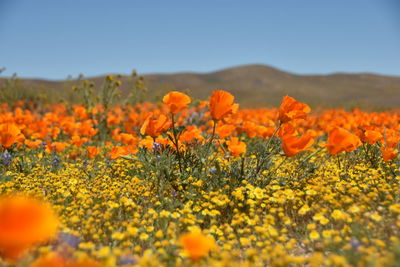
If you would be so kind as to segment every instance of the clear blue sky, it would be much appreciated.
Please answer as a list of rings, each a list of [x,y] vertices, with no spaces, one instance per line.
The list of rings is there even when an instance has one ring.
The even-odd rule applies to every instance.
[[[314,0],[180,0],[141,0],[118,0],[112,1],[92,0],[0,0],[0,67],[6,67],[7,71],[2,76],[16,72],[20,77],[36,77],[54,79],[61,79],[71,75],[76,76],[80,73],[89,76],[111,73],[128,73],[135,68],[141,73],[193,71],[206,72],[237,65],[257,63],[270,65],[291,72],[305,74],[322,74],[336,72],[374,72],[383,74],[400,75],[400,0],[336,0],[332,1]]]

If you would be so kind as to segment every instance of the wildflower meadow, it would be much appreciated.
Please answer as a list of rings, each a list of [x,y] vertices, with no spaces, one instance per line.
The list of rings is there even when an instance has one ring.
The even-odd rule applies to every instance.
[[[234,95],[225,90],[215,90],[206,100],[193,99],[189,93],[170,91],[158,102],[142,102],[138,96],[144,93],[138,85],[122,102],[118,89],[121,83],[116,76],[108,76],[101,90],[95,91],[89,81],[73,88],[82,101],[74,104],[69,102],[40,104],[34,101],[22,100],[0,104],[0,266],[60,267],[135,266],[333,266],[337,267],[358,266],[400,266],[400,175],[398,149],[400,138],[400,112],[396,110],[377,112],[338,109],[313,111],[308,104],[289,96],[284,96],[278,108],[241,108]]]

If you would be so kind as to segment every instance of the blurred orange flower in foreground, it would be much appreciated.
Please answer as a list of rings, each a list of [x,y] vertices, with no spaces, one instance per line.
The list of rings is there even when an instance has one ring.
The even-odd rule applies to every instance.
[[[24,140],[24,136],[21,132],[19,128],[13,123],[5,123],[0,125],[0,146],[1,144],[4,148],[8,148],[11,147],[14,143],[21,142]]]
[[[15,260],[26,250],[38,244],[48,241],[56,235],[59,223],[58,219],[49,205],[38,200],[22,196],[2,196],[0,199],[0,256],[11,260]]]
[[[155,138],[162,134],[162,133],[170,128],[171,124],[171,122],[165,115],[161,114],[157,117],[156,118],[153,114],[149,116],[148,116],[142,126],[140,130],[140,132],[142,135],[146,134],[151,136],[151,137]]]
[[[311,108],[306,104],[300,102],[293,98],[289,96],[284,96],[282,100],[282,102],[279,108],[279,120],[283,123],[285,123],[294,119],[305,119],[307,115],[311,110]]]
[[[210,110],[211,116],[213,120],[219,120],[228,115],[232,113],[234,113],[238,110],[239,106],[238,104],[234,104],[234,96],[231,94],[225,91],[221,90],[217,90],[212,93],[209,103],[210,103]]]
[[[163,97],[163,103],[167,105],[171,113],[176,114],[186,107],[191,101],[190,97],[185,94],[182,93],[177,91],[172,91]]]
[[[36,260],[36,261],[29,265],[29,267],[98,267],[102,266],[101,264],[89,258],[84,258],[78,261],[75,261],[67,260],[60,255],[56,253],[49,253],[47,254],[42,256]]]
[[[341,152],[345,151],[350,152],[354,150],[361,145],[361,141],[360,141],[359,137],[340,127],[336,127],[329,133],[327,146],[328,150],[331,155],[335,155]]]
[[[194,231],[184,234],[180,237],[180,243],[181,245],[184,249],[184,253],[193,260],[197,260],[207,255],[212,249],[216,247],[215,241],[212,237],[206,236],[198,229]]]

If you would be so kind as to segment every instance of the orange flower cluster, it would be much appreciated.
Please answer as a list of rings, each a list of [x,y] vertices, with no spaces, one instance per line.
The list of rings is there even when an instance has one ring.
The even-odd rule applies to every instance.
[[[100,263],[93,260],[89,258],[84,258],[76,261],[67,259],[60,255],[56,253],[51,253],[44,255],[36,260],[36,261],[29,265],[29,267],[99,267],[103,266]]]
[[[107,126],[112,134],[107,141],[108,146],[100,151],[96,143],[99,132],[99,114],[106,111],[100,104],[89,110],[82,106],[74,105],[70,114],[66,106],[62,104],[53,105],[48,111],[24,110],[17,106],[12,112],[6,104],[1,107],[3,111],[0,115],[0,150],[44,148],[47,153],[60,153],[67,150],[71,159],[86,155],[93,159],[103,152],[112,159],[138,151],[139,147],[153,148],[154,139],[160,145],[175,146],[165,133],[172,134],[172,115],[174,119],[174,127],[182,126],[186,128],[176,136],[179,150],[185,150],[193,144],[204,144],[208,142],[215,124],[215,136],[212,143],[225,145],[232,155],[239,153],[230,151],[229,146],[233,149],[236,143],[234,138],[244,134],[250,138],[270,138],[276,135],[281,138],[283,152],[289,157],[293,157],[305,150],[310,150],[316,142],[321,144],[322,136],[329,136],[326,147],[331,154],[352,151],[362,143],[369,145],[376,145],[380,147],[383,160],[388,161],[396,159],[398,155],[398,146],[400,139],[400,123],[399,114],[395,112],[380,112],[368,113],[355,110],[348,112],[339,109],[325,111],[318,114],[309,115],[310,107],[289,96],[284,96],[278,109],[239,109],[232,94],[218,89],[212,93],[208,101],[201,102],[196,106],[189,106],[191,99],[185,94],[175,91],[169,93],[162,98],[164,105],[160,107],[150,103],[144,103],[135,107],[125,106],[118,106],[105,114]]]

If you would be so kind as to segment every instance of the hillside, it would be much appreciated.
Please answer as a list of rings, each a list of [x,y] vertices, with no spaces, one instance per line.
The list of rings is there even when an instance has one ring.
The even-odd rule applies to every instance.
[[[245,106],[275,106],[279,104],[282,96],[287,94],[307,103],[313,106],[330,107],[350,107],[354,106],[374,108],[389,108],[400,107],[400,77],[388,76],[364,73],[358,74],[349,74],[339,73],[327,75],[298,75],[286,72],[264,65],[246,65],[203,74],[197,73],[155,74],[144,75],[146,85],[151,96],[160,96],[165,92],[172,89],[183,90],[188,90],[192,96],[204,99],[208,97],[211,91],[218,89],[228,90],[236,96],[238,102]],[[74,82],[67,84],[63,81],[20,79],[27,85],[31,87],[48,87],[63,90]],[[105,77],[88,78],[95,81],[98,86]],[[123,75],[122,82],[126,81],[127,77]],[[126,91],[125,87],[121,88]]]

